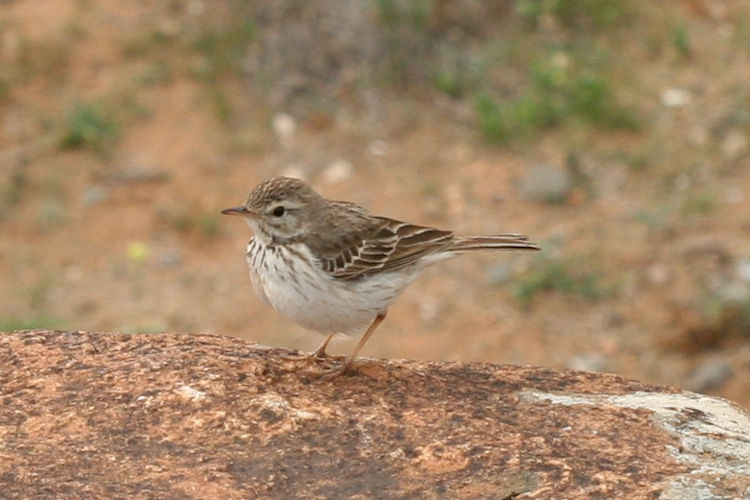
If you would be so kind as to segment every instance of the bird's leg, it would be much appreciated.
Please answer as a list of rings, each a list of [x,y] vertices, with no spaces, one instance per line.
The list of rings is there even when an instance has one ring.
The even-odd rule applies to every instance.
[[[335,332],[328,335],[315,351],[311,353],[313,358],[325,358],[330,356],[325,352],[328,345],[335,335]]]
[[[323,360],[332,357],[325,352],[328,345],[335,335],[335,331],[326,337],[316,350],[310,353],[283,355],[281,358],[288,361],[303,362],[305,363],[298,369],[300,369],[306,364],[308,364],[318,360]]]
[[[308,375],[320,377],[326,379],[331,379],[343,374],[350,370],[357,355],[366,343],[372,334],[383,320],[387,316],[385,312],[378,314],[362,336],[351,354],[344,363],[336,367],[316,372],[308,371],[303,372]]]

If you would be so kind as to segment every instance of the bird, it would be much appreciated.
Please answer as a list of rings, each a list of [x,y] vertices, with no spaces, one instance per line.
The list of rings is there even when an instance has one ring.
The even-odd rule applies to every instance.
[[[497,249],[540,250],[539,246],[521,234],[510,233],[482,236],[457,236],[451,231],[413,224],[383,216],[372,215],[366,209],[351,202],[329,200],[320,195],[301,179],[289,177],[273,177],[255,186],[243,205],[222,210],[222,214],[243,217],[253,232],[246,249],[246,259],[253,289],[263,302],[302,327],[324,334],[326,338],[314,352],[293,358],[313,362],[331,360],[325,350],[336,334],[354,335],[363,332],[353,352],[339,364],[306,373],[331,378],[348,372],[361,349],[386,316],[389,307],[401,293],[426,267],[443,260],[476,250]]]

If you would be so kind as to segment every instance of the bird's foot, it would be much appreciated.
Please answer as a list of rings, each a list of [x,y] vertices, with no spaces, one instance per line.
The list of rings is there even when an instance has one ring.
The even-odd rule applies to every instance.
[[[353,364],[351,359],[347,358],[345,360],[337,359],[335,361],[343,361],[334,365],[322,366],[318,365],[317,369],[306,369],[298,371],[300,374],[311,378],[317,378],[323,380],[331,380],[347,373],[351,370]]]
[[[287,361],[291,361],[295,362],[304,361],[327,357],[327,354],[323,353],[322,355],[316,352],[303,352],[295,351],[294,353],[281,355],[279,356],[282,360]]]
[[[317,350],[309,353],[298,353],[280,356],[283,360],[292,362],[296,364],[290,371],[295,371],[306,370],[311,365],[329,365],[333,362],[346,359],[344,356],[332,356],[328,354],[323,350]]]

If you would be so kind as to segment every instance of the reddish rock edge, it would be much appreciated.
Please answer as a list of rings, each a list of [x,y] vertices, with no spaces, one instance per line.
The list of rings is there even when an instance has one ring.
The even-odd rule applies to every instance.
[[[356,373],[330,381],[310,380],[288,370],[293,364],[278,357],[286,351],[264,348],[237,338],[205,335],[137,334],[37,331],[0,334],[0,491],[3,498],[366,498],[675,498],[736,498],[750,495],[750,417],[727,401],[603,374],[501,365],[362,360]]]

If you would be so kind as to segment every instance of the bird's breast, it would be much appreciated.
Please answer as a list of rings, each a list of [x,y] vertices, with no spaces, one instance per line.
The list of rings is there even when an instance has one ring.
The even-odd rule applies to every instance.
[[[321,332],[356,333],[368,325],[377,314],[383,312],[407,283],[401,274],[382,273],[378,276],[355,280],[345,280],[333,278],[318,265],[316,259],[304,244],[266,246],[251,240],[247,252],[247,260],[254,289],[260,298],[279,312],[305,328]]]

